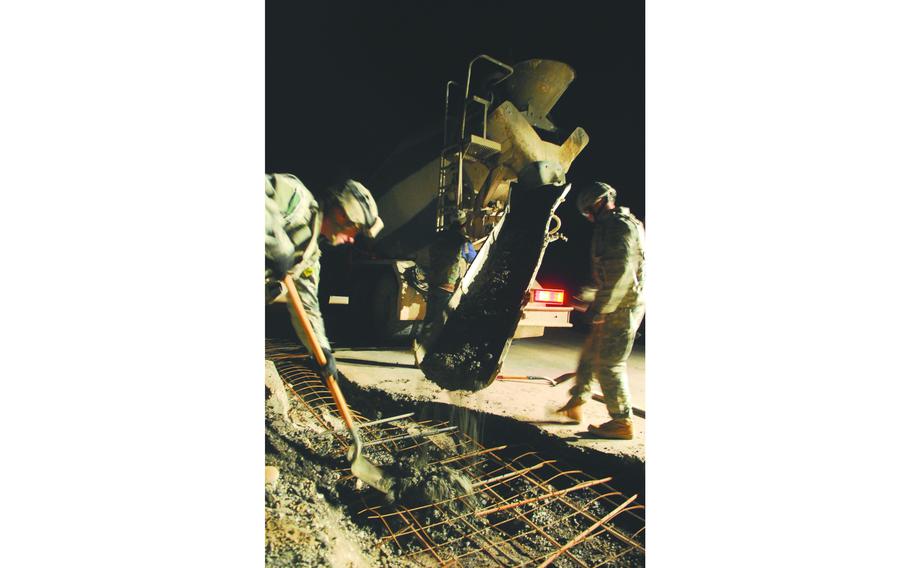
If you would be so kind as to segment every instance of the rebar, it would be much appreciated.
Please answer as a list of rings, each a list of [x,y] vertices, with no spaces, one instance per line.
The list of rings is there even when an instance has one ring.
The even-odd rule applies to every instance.
[[[543,500],[562,495],[598,484],[610,481],[613,477],[607,477],[602,479],[581,483],[570,488],[553,492],[539,496],[530,498],[493,508],[475,512],[475,516],[480,517],[493,513],[510,509],[523,505]]]
[[[637,498],[637,495],[634,495],[622,504],[589,527],[558,550],[549,557],[537,568],[545,568],[549,565],[561,554],[582,541],[592,532],[598,527],[609,521],[617,515],[627,506]]]
[[[364,443],[363,446],[367,447],[383,443],[402,440],[412,438],[421,438],[433,436],[450,432],[457,430],[457,426],[451,426],[449,427],[439,428],[410,433],[403,434],[386,438],[382,438]]]
[[[431,458],[423,463],[457,471],[469,478],[473,492],[410,506],[385,503],[375,491],[357,492],[364,504],[354,516],[354,522],[373,526],[384,535],[380,542],[392,544],[401,556],[442,566],[496,566],[575,565],[589,568],[608,565],[620,558],[644,553],[644,518],[639,514],[644,508],[634,496],[627,498],[608,484],[612,477],[595,478],[582,470],[562,467],[558,461],[506,444],[488,448],[444,420],[414,420],[412,412],[373,421],[351,409],[371,459],[394,461],[421,454]],[[266,358],[271,359],[303,410],[329,437],[333,455],[341,456],[348,442],[345,430],[335,430],[337,417],[332,400],[306,353],[298,346],[266,340]],[[354,482],[347,470],[340,470],[342,483]]]

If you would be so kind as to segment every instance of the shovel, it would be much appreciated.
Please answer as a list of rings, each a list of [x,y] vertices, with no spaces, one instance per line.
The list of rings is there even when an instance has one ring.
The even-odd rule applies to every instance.
[[[557,386],[554,380],[546,377],[533,375],[521,376],[497,375],[495,380],[506,381],[525,381],[544,382],[552,386]]]
[[[572,378],[576,375],[576,372],[568,372],[570,373],[565,373],[554,379],[546,377],[530,375],[526,376],[516,376],[498,375],[495,380],[503,380],[507,381],[524,380],[545,382],[551,386],[556,386]]]
[[[368,460],[362,453],[363,444],[347,404],[339,388],[334,376],[330,375],[326,380],[327,386],[352,438],[352,443],[348,450],[347,455],[353,475],[368,485],[387,495],[394,500],[395,496],[393,489],[396,480],[391,477],[386,477],[382,469]],[[324,366],[327,360],[309,322],[293,281],[290,275],[284,275],[283,282],[286,288],[294,310],[305,332],[308,345],[318,364]]]

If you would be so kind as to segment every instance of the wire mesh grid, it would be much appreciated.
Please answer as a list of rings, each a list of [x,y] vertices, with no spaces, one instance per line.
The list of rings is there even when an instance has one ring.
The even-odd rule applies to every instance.
[[[470,480],[472,492],[412,506],[386,503],[377,492],[362,491],[362,506],[354,520],[371,527],[403,557],[416,565],[439,566],[639,566],[644,564],[645,540],[644,507],[635,496],[625,496],[610,485],[610,477],[596,478],[579,469],[572,469],[529,448],[518,445],[485,446],[462,431],[441,420],[418,420],[408,413],[376,424],[352,408],[369,459],[383,466],[421,453],[430,465],[444,465]],[[320,377],[312,370],[309,357],[298,346],[268,341],[265,353],[308,414],[334,439],[333,454],[343,456],[349,442],[331,396]],[[355,482],[348,469],[344,469],[341,481]]]

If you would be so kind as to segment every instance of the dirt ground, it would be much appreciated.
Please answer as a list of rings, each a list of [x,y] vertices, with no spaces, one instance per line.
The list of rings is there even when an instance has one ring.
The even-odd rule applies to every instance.
[[[267,479],[265,485],[265,566],[277,568],[319,567],[331,566],[340,568],[372,566],[386,567],[410,565],[392,558],[387,548],[379,546],[379,539],[353,523],[349,513],[341,503],[337,485],[341,475],[337,470],[344,467],[344,461],[326,453],[327,447],[319,447],[316,426],[299,408],[299,402],[288,396],[273,363],[266,361],[266,451]],[[268,481],[277,472],[277,479]]]
[[[422,545],[415,539],[414,544],[392,548],[390,544],[382,544],[379,537],[385,530],[369,524],[357,511],[368,501],[377,502],[378,494],[348,476],[347,462],[339,449],[347,444],[338,444],[325,434],[325,422],[330,422],[335,429],[342,427],[333,416],[322,416],[323,424],[317,423],[311,408],[306,410],[293,394],[286,390],[275,364],[266,360],[266,428],[265,547],[266,567],[320,566],[359,567],[424,566],[421,557],[404,558],[402,554],[417,551]],[[372,449],[371,457],[388,471],[393,470],[399,474],[419,468],[428,460],[437,460],[448,455],[446,444],[436,444],[417,453],[384,456],[378,449]],[[548,531],[564,543],[584,527],[579,523],[558,523],[558,516],[567,513],[556,508],[542,508],[534,513],[534,523],[555,523]],[[583,543],[573,551],[592,566],[604,553],[603,544]],[[443,523],[426,534],[438,542],[461,539],[460,529]],[[355,392],[358,388],[348,383],[347,395],[352,406],[367,401],[379,405],[376,391]],[[414,478],[420,489],[435,482],[434,477],[450,478],[449,472],[426,470]],[[549,542],[530,537],[521,541],[525,551],[549,551],[553,545]],[[642,554],[621,554],[613,566],[640,566],[644,562]],[[465,558],[465,566],[487,566],[491,560],[482,556]],[[598,516],[608,511],[595,504],[589,511]],[[568,558],[559,558],[554,566],[570,566]],[[471,552],[470,541],[464,541],[466,548],[454,554]],[[425,526],[432,527],[432,516],[422,519]],[[530,486],[520,492],[533,490]],[[490,502],[475,505],[489,506]]]

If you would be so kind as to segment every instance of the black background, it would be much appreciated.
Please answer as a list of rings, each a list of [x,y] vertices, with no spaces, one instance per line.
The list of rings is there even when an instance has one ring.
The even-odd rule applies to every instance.
[[[578,125],[587,130],[591,141],[574,162],[568,176],[576,188],[591,180],[606,181],[618,189],[618,200],[645,221],[644,165],[644,1],[596,2],[432,2],[428,1],[340,2],[267,2],[266,12],[266,172],[292,172],[314,190],[347,176],[369,183],[372,174],[398,144],[416,132],[441,124],[446,80],[463,83],[469,61],[482,52],[510,64],[533,58],[559,59],[576,69],[576,78],[550,114],[554,122],[568,133]],[[569,243],[558,242],[548,247],[538,279],[542,285],[574,290],[587,279],[590,226],[576,211],[573,191],[558,211]]]

